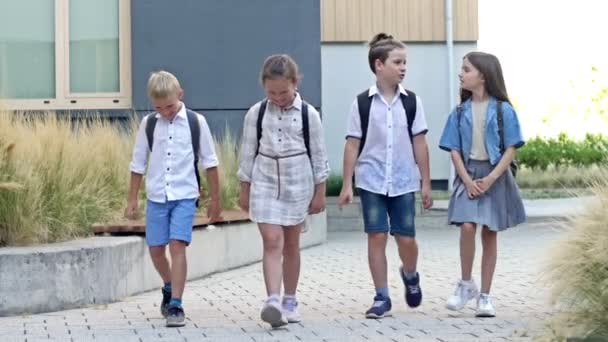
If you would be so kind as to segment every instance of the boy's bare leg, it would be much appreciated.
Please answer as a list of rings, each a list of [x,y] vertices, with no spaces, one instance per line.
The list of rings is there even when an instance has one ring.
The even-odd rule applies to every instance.
[[[161,277],[164,283],[168,283],[171,282],[171,269],[166,254],[166,246],[154,246],[149,248],[149,250],[152,261],[155,268]]]
[[[187,272],[186,249],[186,243],[182,241],[176,240],[171,240],[169,246],[171,257],[171,263],[172,261],[171,270],[172,298],[181,299],[183,294],[185,285]]]
[[[368,262],[375,288],[387,288],[387,262],[386,255],[387,233],[368,233]]]
[[[418,254],[418,247],[415,238],[406,236],[401,236],[396,234],[395,238],[398,248],[399,254],[402,264],[403,268],[405,272],[412,272],[416,271],[417,262]]]

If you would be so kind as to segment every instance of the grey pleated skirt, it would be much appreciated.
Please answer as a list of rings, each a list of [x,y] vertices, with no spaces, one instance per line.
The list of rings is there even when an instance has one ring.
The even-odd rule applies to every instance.
[[[482,195],[474,199],[469,199],[465,184],[457,176],[454,182],[453,192],[450,198],[448,210],[448,220],[449,224],[460,226],[463,223],[474,223],[487,226],[493,231],[501,231],[525,222],[526,216],[519,189],[511,172],[508,168],[494,183],[490,189]],[[469,160],[466,169],[473,180],[482,178],[489,174],[494,168],[488,161],[483,161]]]

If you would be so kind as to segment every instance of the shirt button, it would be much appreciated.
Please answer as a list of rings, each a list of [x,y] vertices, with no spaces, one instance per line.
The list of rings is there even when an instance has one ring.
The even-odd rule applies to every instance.
[[[389,106],[388,110],[390,111],[391,109]]]
[[[170,136],[169,138],[171,141],[172,137],[172,136]]]
[[[280,128],[277,130],[280,132],[283,130]]]
[[[281,140],[283,139],[278,139],[279,142],[283,141]]]
[[[392,126],[393,125],[388,125],[388,128],[391,128]]]
[[[166,186],[169,186],[169,183],[167,181]]]
[[[173,124],[173,121],[170,121],[170,124]]]
[[[170,171],[170,168],[167,168],[167,171]]]
[[[280,117],[277,119],[282,120],[282,118]]]
[[[169,156],[172,154],[169,152],[166,154]]]

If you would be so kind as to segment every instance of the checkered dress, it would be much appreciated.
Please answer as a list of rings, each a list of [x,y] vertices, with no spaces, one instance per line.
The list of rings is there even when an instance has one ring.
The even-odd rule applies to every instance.
[[[250,205],[250,219],[255,222],[289,226],[303,223],[308,213],[308,209],[314,193],[314,186],[325,181],[329,174],[329,170],[320,116],[313,106],[308,107],[311,158],[309,159],[304,142],[301,115],[302,100],[299,93],[290,108],[282,110],[269,101],[262,123],[262,136],[259,143],[259,153],[256,157],[256,150],[258,146],[256,127],[260,102],[251,107],[245,117],[240,150],[240,163],[237,175],[242,182],[251,182]]]

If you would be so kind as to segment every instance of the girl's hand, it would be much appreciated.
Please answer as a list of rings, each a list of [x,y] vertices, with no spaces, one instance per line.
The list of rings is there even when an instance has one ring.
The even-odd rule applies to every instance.
[[[218,222],[223,220],[223,218],[221,215],[222,210],[219,201],[219,199],[212,199],[209,203],[207,210],[207,215],[210,220],[210,223]]]
[[[248,212],[249,212],[250,187],[250,183],[241,183],[241,188],[239,194],[239,206],[243,211]]]
[[[465,184],[467,191],[468,196],[471,200],[479,196],[483,193],[482,189],[479,185],[477,181],[478,180],[474,181],[469,179]]]
[[[316,192],[314,196],[309,207],[309,214],[317,214],[325,210],[326,201],[325,199],[325,195],[324,193]]]
[[[487,192],[497,179],[489,175],[487,176],[476,180],[475,182],[482,192],[483,193]]]

